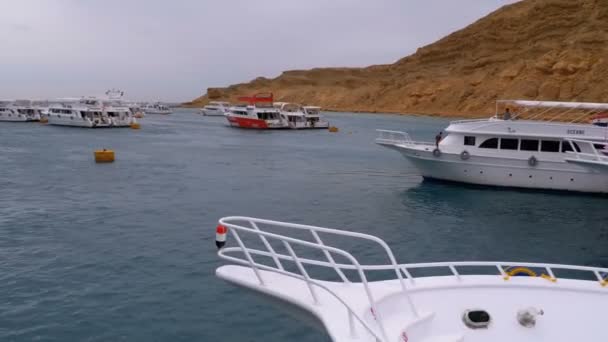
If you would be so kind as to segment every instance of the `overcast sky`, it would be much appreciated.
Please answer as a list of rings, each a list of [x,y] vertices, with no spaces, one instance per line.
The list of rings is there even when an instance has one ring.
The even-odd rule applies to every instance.
[[[211,86],[223,86],[250,80],[258,76],[275,77],[283,70],[330,66],[361,66],[390,63],[413,52],[417,49],[469,24],[512,0],[187,0],[0,0],[0,98],[49,98],[100,94],[112,87],[123,89],[129,98],[139,100],[185,101],[195,98]]]

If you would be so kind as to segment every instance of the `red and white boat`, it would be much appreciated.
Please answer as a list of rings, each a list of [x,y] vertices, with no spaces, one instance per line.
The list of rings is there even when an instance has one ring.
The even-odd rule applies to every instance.
[[[240,97],[238,100],[246,105],[238,105],[230,108],[225,115],[231,127],[259,129],[284,129],[289,128],[288,122],[282,118],[279,110],[273,107],[273,96],[271,92],[270,94],[257,94],[251,97]]]

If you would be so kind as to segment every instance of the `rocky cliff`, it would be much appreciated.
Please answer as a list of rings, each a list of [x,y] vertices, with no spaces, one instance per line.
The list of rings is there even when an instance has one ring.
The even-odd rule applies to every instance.
[[[514,98],[547,100],[608,102],[608,0],[526,0],[503,7],[465,28],[443,38],[390,65],[377,65],[364,68],[327,68],[287,71],[275,79],[258,78],[248,83],[238,84],[223,88],[210,88],[206,95],[194,100],[191,105],[204,105],[209,99],[235,100],[237,96],[260,92],[273,92],[276,100],[319,105],[329,110],[434,114],[474,117],[485,116],[494,111],[494,100],[498,98]]]

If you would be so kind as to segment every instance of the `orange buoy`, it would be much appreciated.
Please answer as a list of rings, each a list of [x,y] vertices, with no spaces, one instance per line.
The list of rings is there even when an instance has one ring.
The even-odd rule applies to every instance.
[[[220,249],[225,245],[226,241],[227,228],[221,224],[216,227],[216,245],[218,249]]]
[[[98,150],[94,151],[95,162],[100,163],[109,163],[114,162],[114,151],[112,150],[102,149],[104,150]]]

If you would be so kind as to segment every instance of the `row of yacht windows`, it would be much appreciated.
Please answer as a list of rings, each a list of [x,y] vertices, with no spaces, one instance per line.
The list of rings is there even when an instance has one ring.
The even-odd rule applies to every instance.
[[[562,152],[573,151],[572,146],[569,142],[564,142],[556,140],[517,139],[515,138],[488,138],[479,145],[478,148],[489,149],[514,150],[527,151],[555,152]],[[471,146],[476,146],[476,136],[464,136],[464,145]],[[581,151],[578,145],[574,141],[572,143],[577,152]]]
[[[279,119],[279,114],[275,112],[258,112],[257,114],[259,119],[266,120],[274,120]]]
[[[71,114],[72,112],[71,110],[67,109],[51,109],[50,112],[56,114]]]

